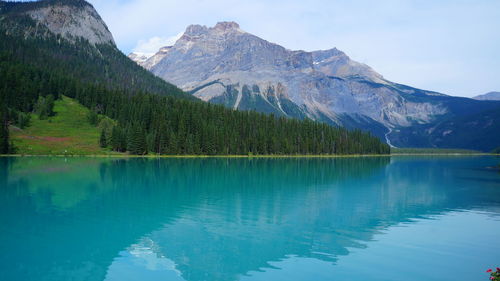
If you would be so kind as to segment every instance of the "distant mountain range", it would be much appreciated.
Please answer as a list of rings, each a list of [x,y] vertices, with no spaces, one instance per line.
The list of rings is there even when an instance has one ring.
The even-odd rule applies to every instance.
[[[499,101],[500,99],[500,92],[491,92],[473,97],[473,99],[480,100],[495,100]]]
[[[488,151],[500,145],[499,122],[496,112],[500,110],[500,101],[484,101],[448,96],[440,93],[418,89],[389,81],[367,65],[352,60],[343,52],[335,48],[329,50],[308,52],[290,50],[246,32],[235,22],[221,22],[212,27],[190,25],[179,40],[172,46],[166,46],[150,57],[132,53],[129,57],[156,75],[205,101],[224,105],[233,109],[252,110],[300,119],[308,118],[350,128],[360,128],[369,131],[393,145],[404,147],[446,147],[476,149]]]

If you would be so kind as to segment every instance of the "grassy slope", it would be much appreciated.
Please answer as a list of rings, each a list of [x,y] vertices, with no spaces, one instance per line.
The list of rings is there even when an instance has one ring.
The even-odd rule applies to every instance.
[[[105,154],[114,154],[107,149],[103,149],[99,147],[100,130],[88,122],[87,117],[89,110],[74,100],[63,96],[61,100],[57,100],[54,107],[55,115],[46,120],[40,120],[36,114],[32,114],[30,126],[22,130],[11,126],[11,138],[18,154],[44,155],[69,155],[76,154],[80,155]]]

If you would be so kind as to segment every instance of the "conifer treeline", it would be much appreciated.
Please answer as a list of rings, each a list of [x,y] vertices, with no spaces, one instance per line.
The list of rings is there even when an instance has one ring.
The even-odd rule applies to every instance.
[[[221,106],[195,101],[170,84],[160,83],[150,74],[128,65],[130,61],[124,55],[108,46],[100,46],[97,53],[85,42],[79,42],[80,46],[55,38],[32,38],[27,40],[1,32],[0,37],[0,100],[3,106],[3,124],[20,122],[25,112],[33,112],[35,105],[65,95],[75,99],[97,113],[105,115],[117,121],[117,125],[112,128],[110,136],[101,137],[100,143],[115,150],[135,154],[144,154],[151,152],[163,154],[350,154],[389,153],[389,147],[370,134],[359,131],[351,131],[308,120],[299,120],[279,118],[250,111],[236,111]],[[0,150],[2,143],[8,143],[8,137],[0,131]],[[154,87],[142,81],[143,76],[146,81],[152,81]]]
[[[337,154],[370,153],[385,153],[386,146],[369,134],[358,131],[351,131],[308,120],[303,121],[269,116],[251,111],[233,111],[222,106],[199,103],[145,94],[126,96],[118,92],[91,89],[86,93],[77,92],[75,98],[90,108],[100,108],[104,114],[118,121],[118,125],[111,136],[113,149],[120,151],[128,150],[135,154],[142,154],[148,151],[163,154]]]

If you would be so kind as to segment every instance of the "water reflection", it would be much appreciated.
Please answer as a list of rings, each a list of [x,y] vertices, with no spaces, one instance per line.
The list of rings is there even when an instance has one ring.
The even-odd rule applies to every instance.
[[[272,268],[274,264],[293,258],[336,264],[340,257],[348,255],[352,249],[362,249],[388,226],[453,210],[473,209],[496,212],[500,204],[499,175],[478,168],[490,165],[493,159],[489,158],[379,158],[311,159],[182,159],[0,158],[0,225],[4,226],[0,234],[0,280],[165,280],[237,280],[250,273]]]

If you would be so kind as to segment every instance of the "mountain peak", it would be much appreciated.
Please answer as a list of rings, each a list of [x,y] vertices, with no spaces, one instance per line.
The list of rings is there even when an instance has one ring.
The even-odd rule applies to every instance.
[[[208,30],[209,29],[205,26],[204,26],[197,24],[192,24],[194,25],[189,25],[186,29],[184,33],[184,35],[194,36],[203,34],[207,32]]]
[[[366,65],[353,61],[343,52],[335,48],[327,50],[311,52],[299,51],[292,51],[241,30],[238,23],[231,21],[222,21],[211,27],[196,24],[188,26],[182,37],[170,48],[166,51],[161,50],[145,62],[133,56],[134,60],[147,69],[156,69],[157,75],[162,76],[164,72],[169,74],[169,81],[187,89],[188,85],[202,81],[210,76],[230,72],[249,71],[294,72],[314,72],[341,78],[355,77],[377,83],[386,84],[382,76]],[[191,70],[177,74],[175,68],[180,68],[181,64]],[[202,58],[205,62],[201,64],[191,62]]]
[[[214,29],[223,31],[234,30],[239,30],[240,28],[239,24],[233,21],[225,21],[221,22],[218,22],[214,27]]]
[[[221,21],[223,22],[218,22],[214,27],[210,27],[210,28],[206,26],[197,24],[189,25],[186,29],[184,35],[191,37],[194,36],[198,36],[212,32],[221,33],[226,33],[234,31],[241,32],[242,32],[238,23],[231,21]]]
[[[382,76],[367,65],[353,60],[342,51],[336,48],[331,48],[333,49],[314,51],[312,53],[315,68],[327,75],[343,77],[364,77],[362,78],[377,83],[386,84],[387,82]]]

